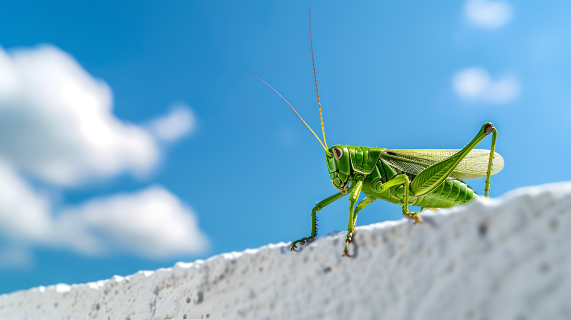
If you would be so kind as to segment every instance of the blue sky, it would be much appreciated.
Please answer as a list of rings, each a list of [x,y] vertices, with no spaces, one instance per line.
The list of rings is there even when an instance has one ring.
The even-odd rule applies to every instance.
[[[330,1],[276,2],[152,1],[0,1],[0,272],[0,293],[58,283],[83,283],[205,258],[215,254],[293,240],[309,235],[312,205],[336,192],[330,182],[321,146],[283,101],[260,81],[243,73],[255,73],[278,90],[317,132],[319,124],[308,31],[308,7],[312,7],[313,46],[328,143],[399,148],[461,148],[472,139],[484,122],[492,120],[498,129],[497,151],[505,158],[505,170],[492,178],[492,198],[515,188],[571,179],[566,165],[571,155],[569,140],[571,133],[571,40],[569,36],[571,3],[553,0],[548,7],[539,2],[471,1],[392,1],[351,3]],[[344,199],[320,211],[320,235],[346,228],[348,202]],[[400,218],[400,207],[378,201],[360,214],[359,225]],[[478,193],[483,194],[484,179],[468,182]],[[478,147],[489,148],[490,138]]]

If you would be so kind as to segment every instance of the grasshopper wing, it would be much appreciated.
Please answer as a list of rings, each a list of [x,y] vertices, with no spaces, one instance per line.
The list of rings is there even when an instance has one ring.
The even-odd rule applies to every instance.
[[[384,150],[381,157],[391,165],[400,170],[412,174],[417,175],[426,168],[455,154],[461,149],[393,149],[391,150]],[[490,150],[478,149],[473,149],[458,165],[452,173],[451,177],[463,180],[471,180],[486,177],[490,152]],[[492,175],[501,171],[504,166],[504,159],[497,153],[495,153],[492,165]]]

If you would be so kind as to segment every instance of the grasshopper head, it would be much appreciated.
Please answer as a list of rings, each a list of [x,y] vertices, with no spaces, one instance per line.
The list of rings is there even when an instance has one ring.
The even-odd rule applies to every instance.
[[[331,179],[333,186],[339,190],[343,193],[346,193],[350,180],[350,171],[351,171],[349,150],[348,150],[347,146],[340,145],[336,145],[328,148],[329,154],[326,151],[326,158],[328,169]]]

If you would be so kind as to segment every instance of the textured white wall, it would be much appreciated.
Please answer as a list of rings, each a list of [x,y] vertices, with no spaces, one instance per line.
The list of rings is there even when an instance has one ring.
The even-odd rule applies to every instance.
[[[131,276],[72,286],[62,284],[45,288],[41,287],[0,296],[0,319],[322,319],[484,319],[519,320],[542,319],[571,319],[571,183],[560,183],[516,190],[499,199],[477,202],[470,205],[423,215],[425,224],[413,226],[410,220],[380,223],[358,228],[351,249],[356,258],[342,257],[344,234],[319,238],[300,253],[290,252],[287,244],[281,243],[239,253],[222,254],[203,261],[176,264],[173,268],[139,272]]]

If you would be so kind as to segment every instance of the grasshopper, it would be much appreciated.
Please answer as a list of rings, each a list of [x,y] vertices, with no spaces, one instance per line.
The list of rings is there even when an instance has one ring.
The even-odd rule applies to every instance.
[[[310,20],[310,39],[315,82],[323,136],[323,142],[287,100],[276,90],[262,79],[252,74],[246,73],[257,78],[266,84],[284,100],[313,134],[325,150],[325,158],[332,184],[339,192],[317,203],[312,211],[312,224],[310,236],[292,242],[291,250],[296,252],[297,244],[304,245],[313,241],[317,236],[317,212],[337,200],[349,195],[349,216],[347,233],[343,255],[349,256],[349,245],[354,234],[358,212],[378,199],[401,205],[404,217],[414,220],[414,224],[423,222],[419,213],[426,209],[448,208],[473,201],[479,196],[462,180],[468,180],[486,177],[484,196],[488,197],[490,189],[490,177],[503,169],[504,160],[495,150],[497,130],[491,122],[485,123],[470,143],[462,149],[391,149],[341,145],[327,146],[317,84],[311,37],[311,18]],[[492,134],[491,150],[474,149],[488,134]],[[422,207],[420,212],[412,212],[408,209],[410,205]],[[357,203],[361,193],[365,195],[364,199]]]

